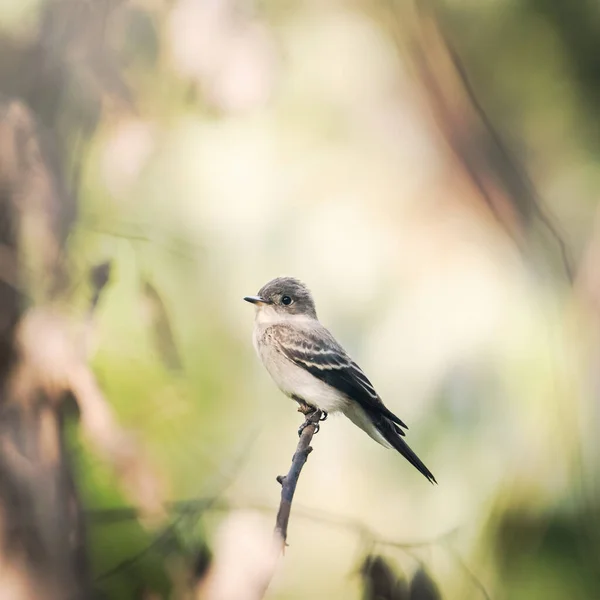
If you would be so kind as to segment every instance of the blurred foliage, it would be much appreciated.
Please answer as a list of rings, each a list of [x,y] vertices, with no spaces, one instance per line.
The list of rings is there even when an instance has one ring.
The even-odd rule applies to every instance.
[[[364,582],[364,588],[363,600],[406,600],[409,598],[407,582],[403,578],[397,576],[392,569],[382,557],[368,555],[362,567],[362,574]]]
[[[68,170],[69,193],[78,199],[63,220],[78,219],[67,240],[72,281],[66,305],[73,316],[85,314],[99,284],[89,273],[95,265],[112,265],[95,312],[94,371],[123,424],[134,429],[169,483],[171,500],[220,497],[230,509],[261,506],[274,519],[279,490],[273,478],[287,468],[296,440],[296,409],[275,390],[251,352],[252,311],[240,301],[275,275],[292,274],[304,279],[315,292],[321,317],[365,369],[388,404],[411,426],[409,441],[441,483],[430,490],[397,456],[382,450],[340,418],[324,424],[299,485],[285,564],[268,592],[271,598],[360,598],[362,585],[348,575],[369,530],[387,550],[364,570],[365,598],[595,598],[598,590],[598,408],[596,320],[573,288],[560,276],[560,257],[542,245],[542,260],[528,262],[516,249],[528,228],[503,228],[459,163],[467,158],[481,181],[527,224],[544,214],[573,253],[576,273],[595,236],[598,182],[598,9],[594,3],[551,0],[435,3],[441,26],[461,61],[476,100],[507,154],[502,154],[453,93],[441,94],[454,120],[446,130],[432,118],[434,103],[410,66],[420,14],[412,2],[263,3],[190,0],[10,0],[0,5],[0,93],[22,98],[39,117]],[[166,594],[173,582],[172,562],[202,565],[223,514],[205,507],[172,514],[172,523],[157,531],[133,518],[111,524],[90,520],[90,550],[98,588],[109,598],[135,598],[142,586]],[[109,473],[73,433],[79,485],[90,515],[126,503]],[[430,44],[422,45],[444,91],[457,89]],[[450,547],[440,533],[457,528]],[[523,210],[519,193],[535,202]],[[510,187],[509,174],[525,186]]]
[[[440,600],[441,597],[437,586],[429,574],[425,570],[421,568],[416,573],[411,581],[410,588],[410,600]]]

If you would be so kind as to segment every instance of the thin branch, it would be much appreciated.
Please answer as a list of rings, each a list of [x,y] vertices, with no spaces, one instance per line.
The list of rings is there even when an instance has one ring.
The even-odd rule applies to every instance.
[[[196,597],[206,600],[262,600],[275,573],[277,565],[286,544],[288,527],[292,503],[300,474],[312,449],[310,443],[318,429],[323,412],[313,409],[301,402],[299,411],[305,414],[305,421],[299,431],[300,438],[287,475],[276,477],[282,487],[280,503],[276,519],[275,534],[265,537],[263,527],[247,515],[230,516],[220,528],[214,560],[206,575],[197,585],[195,591]],[[236,576],[232,578],[231,573],[235,568]]]
[[[485,600],[491,600],[491,597],[483,583],[468,566],[456,549],[446,540],[444,546],[456,562],[466,574],[470,580],[473,586],[478,588]]]
[[[153,539],[153,541],[136,554],[122,561],[96,577],[95,582],[99,583],[116,575],[134,566],[154,550],[159,550],[170,542],[175,537],[175,528],[184,518],[186,514],[180,514],[175,522],[165,527],[162,532]]]
[[[312,450],[310,443],[314,435],[318,430],[318,424],[323,413],[319,410],[306,415],[306,422],[300,436],[296,451],[292,459],[292,464],[286,476],[277,476],[277,481],[282,485],[281,498],[279,509],[277,514],[275,531],[280,535],[285,545],[287,538],[287,532],[293,498],[301,471],[307,460],[308,455]]]
[[[224,475],[219,471],[219,477],[224,477],[216,494],[210,497],[167,503],[163,505],[169,513],[176,512],[177,516],[147,545],[134,555],[122,561],[101,574],[96,578],[96,582],[101,582],[134,566],[147,556],[151,551],[160,552],[167,548],[171,542],[177,538],[177,527],[185,521],[188,529],[193,529],[196,523],[203,513],[214,508],[219,499],[229,486],[242,467],[256,436],[253,432]],[[144,515],[138,507],[123,507],[97,511],[89,511],[86,515],[88,524],[97,525],[108,525],[138,518]]]
[[[466,564],[450,543],[450,539],[459,531],[461,527],[454,527],[430,538],[403,541],[380,537],[377,533],[358,520],[300,505],[295,505],[295,517],[331,527],[350,530],[369,541],[370,546],[380,546],[399,550],[411,557],[417,562],[421,562],[413,551],[439,545],[446,550],[460,568],[464,571],[475,587],[481,591],[483,597],[490,600],[491,596],[481,581]],[[168,512],[192,514],[196,511],[201,514],[206,511],[227,511],[248,510],[273,514],[274,507],[259,503],[232,503],[217,496],[209,496],[171,502],[164,505]],[[140,510],[134,507],[116,507],[107,509],[92,509],[87,511],[88,522],[91,526],[116,524],[142,516]]]
[[[84,228],[93,233],[100,235],[127,240],[133,244],[135,242],[141,242],[163,248],[167,252],[176,257],[184,259],[193,262],[197,260],[199,255],[204,252],[204,248],[200,245],[188,240],[183,236],[177,236],[167,231],[163,231],[153,232],[159,234],[154,236],[147,232],[148,226],[126,223],[119,223],[119,225],[131,228],[131,231],[120,230],[116,229],[106,229],[94,224],[81,223],[79,226]]]
[[[343,529],[355,532],[359,535],[368,538],[378,545],[404,550],[408,549],[421,548],[444,542],[459,531],[460,527],[455,527],[433,537],[420,540],[401,541],[382,537],[359,520],[296,504],[295,511],[295,517],[331,527]],[[165,511],[172,513],[182,513],[227,512],[244,510],[272,514],[275,509],[269,505],[255,502],[243,503],[234,503],[221,499],[216,496],[209,496],[165,503]],[[100,509],[87,509],[86,514],[87,522],[92,526],[108,526],[139,518],[143,514],[139,508],[129,506]]]

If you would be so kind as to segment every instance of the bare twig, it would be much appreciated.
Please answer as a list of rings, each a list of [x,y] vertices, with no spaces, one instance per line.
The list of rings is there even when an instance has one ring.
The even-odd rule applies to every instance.
[[[281,500],[277,515],[274,538],[271,534],[266,535],[261,523],[255,520],[250,513],[238,513],[229,517],[221,526],[216,547],[215,558],[206,576],[196,587],[196,598],[204,600],[259,600],[263,598],[272,579],[286,542],[288,526],[293,498],[300,474],[309,454],[312,450],[310,443],[319,426],[322,414],[321,410],[312,410],[303,403],[298,410],[306,415],[306,421],[301,429],[300,438],[287,475],[277,477],[277,481],[282,485]],[[235,577],[230,576],[233,570],[237,571]]]
[[[287,475],[277,477],[277,481],[282,485],[281,498],[279,509],[277,514],[275,531],[280,535],[285,544],[287,537],[287,531],[291,510],[291,505],[300,474],[309,454],[312,450],[310,443],[314,435],[318,429],[318,424],[321,418],[322,413],[319,409],[306,416],[309,424],[302,430],[295,454],[292,459],[292,463]]]
[[[369,542],[370,547],[386,548],[399,550],[417,560],[414,551],[435,546],[439,546],[446,550],[459,567],[463,570],[475,587],[479,589],[483,597],[489,600],[491,596],[479,578],[469,568],[450,543],[450,539],[459,531],[461,527],[454,527],[430,538],[411,540],[399,540],[382,537],[359,520],[341,515],[303,506],[296,505],[294,514],[298,518],[331,527],[352,531]],[[169,513],[190,514],[196,512],[198,516],[206,511],[219,512],[253,511],[270,514],[274,513],[274,507],[259,503],[233,503],[223,499],[218,495],[194,498],[166,503],[165,508]],[[115,507],[115,508],[87,510],[86,516],[89,524],[106,526],[137,518],[142,514],[137,507]]]

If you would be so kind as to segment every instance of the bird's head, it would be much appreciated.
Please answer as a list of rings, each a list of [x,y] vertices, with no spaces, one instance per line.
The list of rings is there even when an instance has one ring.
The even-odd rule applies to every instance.
[[[300,281],[291,277],[280,277],[270,281],[261,288],[256,296],[250,296],[243,298],[248,302],[255,304],[259,313],[264,312],[276,317],[284,318],[288,316],[304,316],[316,319],[317,318],[314,300],[308,288]]]

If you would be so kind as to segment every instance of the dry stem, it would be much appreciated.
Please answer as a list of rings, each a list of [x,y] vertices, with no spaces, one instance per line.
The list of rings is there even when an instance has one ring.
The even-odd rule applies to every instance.
[[[291,507],[298,480],[303,467],[307,460],[308,455],[312,450],[310,443],[317,429],[322,413],[319,409],[307,415],[307,420],[310,424],[305,427],[300,436],[296,451],[292,459],[292,464],[286,476],[277,476],[277,480],[282,486],[281,499],[276,521],[275,531],[280,535],[284,543],[286,542],[288,525],[291,511]],[[300,408],[299,411],[304,412]]]

